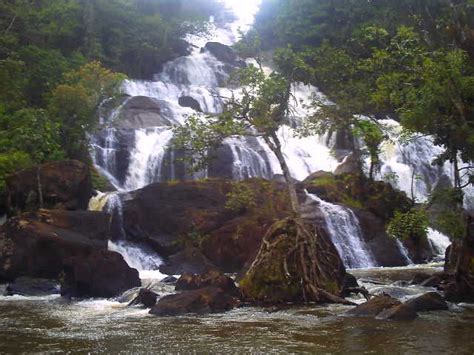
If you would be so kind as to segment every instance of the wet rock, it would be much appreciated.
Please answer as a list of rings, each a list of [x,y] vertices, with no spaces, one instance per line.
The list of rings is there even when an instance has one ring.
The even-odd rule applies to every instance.
[[[221,43],[217,42],[207,42],[204,48],[220,61],[225,63],[232,64],[236,62],[238,57],[234,50],[230,47]]]
[[[163,126],[171,126],[177,123],[174,119],[172,112],[166,102],[152,98],[143,96],[135,96],[128,99],[122,107],[118,118],[115,124],[117,128],[128,129],[136,129]]]
[[[178,100],[179,105],[183,107],[188,107],[198,112],[203,112],[201,107],[198,101],[192,97],[190,96],[181,96]]]
[[[362,172],[362,166],[360,158],[360,156],[354,153],[351,153],[338,165],[334,171],[334,175],[338,175],[350,173],[351,174],[358,174]]]
[[[187,248],[173,255],[166,259],[165,263],[160,266],[159,269],[161,273],[173,275],[187,273],[196,273],[198,274],[207,272],[210,270],[215,270],[216,266],[211,263],[203,254],[199,249],[191,247],[187,247]]]
[[[73,256],[84,257],[93,251],[106,249],[109,236],[109,223],[108,214],[101,212],[83,211],[41,210],[33,213],[27,213],[21,216],[9,219],[0,229],[0,279],[13,280],[22,276],[27,276],[37,278],[58,279],[63,269],[65,259]]]
[[[375,317],[378,319],[385,319],[399,321],[409,321],[415,319],[417,315],[416,311],[412,308],[404,304],[400,304],[383,310]]]
[[[71,160],[61,161],[50,162],[40,165],[39,173],[42,190],[44,208],[55,209],[75,210],[80,209],[87,209],[89,200],[92,195],[92,186],[90,169],[87,165],[79,161]],[[23,212],[37,210],[40,206],[37,176],[38,172],[36,167],[20,171],[6,178],[6,190],[7,208],[9,216],[17,215]]]
[[[168,276],[159,281],[163,283],[167,283],[171,284],[176,283],[178,279],[176,277],[172,276]]]
[[[435,292],[430,292],[423,295],[407,301],[405,305],[411,308],[416,312],[432,311],[439,310],[448,310],[448,305],[444,299],[439,293]]]
[[[59,294],[59,284],[57,280],[43,279],[38,278],[22,277],[18,277],[14,282],[7,285],[5,295],[11,295],[34,296],[42,296],[54,294]]]
[[[395,306],[398,306],[402,303],[396,299],[386,295],[382,295],[380,296],[376,296],[364,303],[359,305],[356,307],[348,311],[346,314],[351,316],[362,317],[375,317],[383,311],[391,308]]]
[[[141,305],[145,306],[145,308],[149,308],[153,307],[156,303],[158,296],[159,295],[150,290],[145,288],[141,288],[139,291],[138,295],[128,304],[128,306]]]
[[[235,307],[239,304],[239,300],[219,288],[213,287],[208,287],[195,290],[187,291],[181,293],[162,297],[154,307],[150,310],[150,314],[161,316],[173,316],[192,313],[197,314],[215,313],[228,311]]]
[[[359,287],[356,277],[349,273],[346,273],[344,276],[343,284],[343,288],[355,288]]]
[[[233,280],[229,277],[224,275],[217,271],[213,270],[203,274],[197,275],[188,273],[184,273],[178,280],[175,287],[176,291],[188,290],[192,290],[207,287],[216,287],[221,289],[229,294],[233,295],[237,297],[240,296],[240,291],[236,286]]]
[[[130,268],[121,255],[115,252],[106,250],[95,251],[86,256],[76,257],[70,257],[64,261],[64,279],[61,285],[61,294],[73,297],[112,297],[117,296],[127,290],[141,285],[137,269]]]

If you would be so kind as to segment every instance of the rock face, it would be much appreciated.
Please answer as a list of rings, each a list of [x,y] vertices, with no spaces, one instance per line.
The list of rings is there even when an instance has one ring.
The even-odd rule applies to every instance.
[[[87,296],[98,297],[111,297],[116,296],[127,290],[142,285],[139,276],[138,271],[129,267],[120,254],[116,252],[105,250],[98,250],[91,253],[86,256],[75,256],[68,258],[64,261],[64,279],[61,285],[61,293],[73,297],[83,297]]]
[[[283,217],[289,209],[284,185],[257,179],[253,179],[238,183],[217,179],[204,181],[194,181],[178,183],[157,183],[131,193],[129,200],[124,201],[123,215],[126,234],[131,241],[144,242],[165,257],[165,264],[160,270],[167,273],[185,272],[200,273],[217,268],[225,272],[239,272],[245,264],[252,261],[259,247],[264,234],[275,218]],[[238,206],[238,200],[235,206],[226,208],[229,194],[240,189],[248,191],[249,199],[256,204]]]
[[[60,290],[59,289],[59,282],[55,280],[44,279],[25,277],[19,277],[12,283],[8,284],[6,291],[6,295],[38,296],[42,296],[54,294],[58,294]]]
[[[39,172],[44,204],[43,208],[72,210],[83,209],[87,209],[88,202],[92,194],[92,187],[90,170],[88,166],[81,162],[73,160],[67,161],[59,161],[46,163],[41,165]],[[10,176],[6,180],[6,186],[7,206],[8,214],[11,216],[27,211],[33,211],[40,208],[40,202],[38,190],[37,168],[30,168],[18,172]]]
[[[106,249],[109,235],[108,215],[101,212],[79,211],[45,210],[40,211],[9,219],[0,229],[0,279],[11,280],[23,276],[57,279],[63,268],[64,259],[73,256],[84,256],[95,250]]]
[[[200,289],[188,291],[179,294],[169,295],[161,298],[155,306],[150,310],[150,314],[161,316],[173,316],[190,313],[197,314],[213,313],[224,312],[230,310],[239,304],[239,300],[217,287],[208,287]]]

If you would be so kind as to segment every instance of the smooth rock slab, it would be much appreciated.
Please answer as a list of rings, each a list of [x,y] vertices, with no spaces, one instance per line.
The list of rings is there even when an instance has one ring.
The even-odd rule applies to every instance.
[[[396,306],[398,306],[402,303],[396,299],[386,295],[381,295],[383,296],[378,296],[374,297],[368,301],[350,310],[345,314],[360,317],[375,317],[385,310],[389,309]]]
[[[44,279],[36,278],[25,277],[21,277],[16,279],[13,283],[8,284],[5,291],[5,295],[11,295],[34,296],[44,296],[54,294],[59,294],[59,284],[57,280]]]

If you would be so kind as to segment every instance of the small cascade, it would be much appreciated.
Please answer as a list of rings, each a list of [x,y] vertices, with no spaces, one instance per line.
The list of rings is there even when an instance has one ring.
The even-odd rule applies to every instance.
[[[396,243],[401,254],[404,258],[408,266],[414,264],[410,257],[409,256],[408,251],[401,241],[399,239],[395,238]]]
[[[312,193],[307,195],[319,204],[319,208],[324,214],[327,228],[333,242],[347,268],[368,268],[377,266],[362,237],[362,234],[358,220],[354,213],[349,209],[338,205],[332,204],[321,199]]]
[[[89,210],[96,211],[105,211],[111,215],[112,240],[108,241],[108,249],[120,253],[129,266],[138,270],[141,278],[155,278],[162,278],[163,275],[157,271],[163,260],[152,250],[148,247],[126,241],[126,233],[124,229],[123,218],[123,206],[121,197],[119,193],[99,193],[94,197],[90,199],[89,206]]]
[[[428,231],[427,235],[429,243],[434,253],[438,256],[444,258],[444,257],[446,250],[451,243],[450,238],[438,231],[428,227]]]
[[[135,130],[136,145],[131,155],[131,163],[129,167],[128,175],[124,186],[126,190],[132,190],[140,188],[154,182],[161,181],[162,165],[167,146],[170,142],[173,136],[173,132],[169,129],[159,127],[155,128]]]

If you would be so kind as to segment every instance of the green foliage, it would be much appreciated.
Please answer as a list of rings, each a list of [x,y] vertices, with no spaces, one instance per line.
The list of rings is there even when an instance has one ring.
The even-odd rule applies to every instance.
[[[50,95],[48,110],[50,114],[61,127],[61,142],[68,156],[76,159],[87,160],[88,152],[88,143],[86,134],[92,132],[98,124],[96,113],[100,103],[107,99],[113,98],[120,93],[120,86],[125,77],[124,75],[115,73],[105,68],[98,62],[91,62],[74,71],[66,73],[63,78],[63,84],[57,86]]]
[[[3,194],[5,189],[5,181],[6,177],[18,170],[20,170],[31,166],[32,162],[30,157],[26,152],[11,151],[13,152],[4,153],[0,152],[0,198]]]
[[[430,214],[430,221],[434,228],[454,239],[462,239],[465,235],[466,229],[463,211],[462,209],[463,199],[463,194],[461,189],[445,188],[443,189],[436,189],[430,197],[428,203]]]
[[[255,198],[255,192],[251,186],[247,184],[240,182],[232,182],[231,184],[232,188],[230,192],[226,194],[227,200],[225,206],[225,208],[233,211],[239,213],[241,213],[245,211],[252,210],[257,206]]]
[[[390,222],[387,229],[388,234],[393,237],[402,240],[408,240],[410,239],[417,243],[427,238],[428,219],[426,213],[423,209],[413,209],[405,213],[396,212],[393,218]]]

